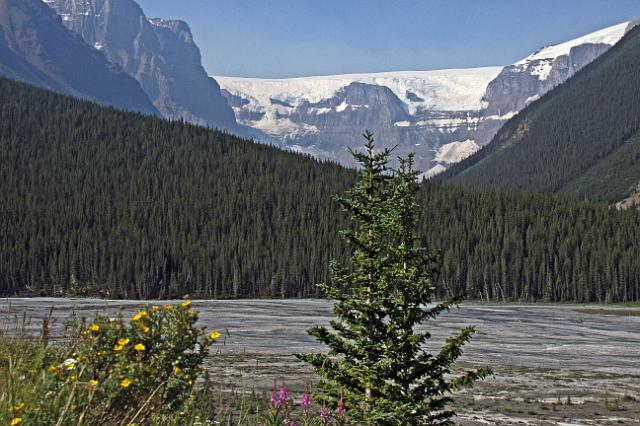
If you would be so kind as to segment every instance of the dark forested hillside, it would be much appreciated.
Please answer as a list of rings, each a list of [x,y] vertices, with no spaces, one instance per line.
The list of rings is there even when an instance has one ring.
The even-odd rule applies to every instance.
[[[421,196],[421,234],[425,236],[427,245],[442,251],[441,287],[458,291],[465,290],[469,296],[480,299],[512,300],[583,301],[627,301],[640,299],[640,215],[635,211],[615,211],[604,205],[589,204],[548,195],[490,191],[459,187],[432,182],[424,186]]]
[[[566,82],[526,108],[504,126],[488,146],[444,173],[441,178],[456,183],[491,188],[510,188],[529,191],[566,192],[579,198],[611,203],[627,197],[640,181],[640,158],[638,154],[638,138],[640,134],[640,28],[635,27],[618,44]]]
[[[327,278],[327,261],[343,252],[335,233],[338,213],[329,199],[334,192],[346,189],[355,174],[340,167],[245,141],[230,135],[187,124],[127,113],[64,97],[2,79],[0,85],[0,284],[4,294],[26,290],[49,294],[87,287],[89,291],[115,297],[168,297],[185,293],[216,296],[279,295],[285,282],[287,294],[309,293],[314,283]]]
[[[328,278],[328,261],[332,258],[344,259],[346,250],[337,232],[346,222],[331,196],[349,189],[356,178],[353,171],[196,126],[114,110],[0,78],[0,294],[92,294],[123,298],[175,297],[187,293],[201,297],[316,296],[315,284]],[[421,232],[428,246],[442,251],[441,293],[465,291],[475,298],[526,300],[636,300],[640,298],[640,215],[548,196],[480,191],[429,183],[420,190]]]

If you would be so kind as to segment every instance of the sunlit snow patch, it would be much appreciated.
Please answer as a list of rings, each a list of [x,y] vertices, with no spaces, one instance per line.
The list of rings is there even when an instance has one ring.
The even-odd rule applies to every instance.
[[[585,44],[601,44],[614,45],[623,37],[630,22],[624,22],[619,24],[594,32],[572,40],[554,45],[548,46],[541,49],[516,64],[521,65],[537,60],[548,59],[553,60],[561,56],[569,54],[572,48]],[[544,75],[541,71],[540,75]]]
[[[448,169],[444,166],[440,164],[438,164],[427,171],[423,173],[418,176],[418,181],[421,181],[435,176],[440,173],[441,173]]]

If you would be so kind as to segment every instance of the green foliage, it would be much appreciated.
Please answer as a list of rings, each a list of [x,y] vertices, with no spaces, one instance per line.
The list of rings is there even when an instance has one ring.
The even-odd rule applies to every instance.
[[[210,345],[220,335],[216,331],[207,336],[202,328],[196,328],[197,314],[189,308],[189,300],[178,306],[151,307],[138,313],[128,322],[121,317],[109,318],[98,316],[90,323],[82,321],[72,326],[68,344],[59,347],[51,346],[43,341],[32,343],[20,338],[6,338],[2,341],[10,346],[2,355],[0,370],[0,418],[4,424],[13,421],[23,425],[164,424],[186,424],[190,414],[176,422],[170,421],[174,415],[196,405],[196,398],[192,391],[195,380],[201,372],[201,365]]]
[[[366,153],[353,153],[362,166],[361,176],[353,190],[338,199],[355,224],[354,229],[345,231],[344,236],[354,250],[349,265],[332,264],[333,282],[322,284],[323,293],[336,301],[334,308],[337,319],[331,322],[333,331],[319,325],[308,332],[329,347],[329,354],[297,355],[310,364],[323,379],[317,398],[332,407],[343,405],[350,420],[356,424],[405,425],[450,424],[454,413],[445,409],[451,400],[450,393],[490,374],[489,369],[479,369],[450,380],[451,368],[475,329],[466,326],[459,334],[448,339],[438,353],[431,354],[423,348],[431,336],[429,332],[416,327],[456,305],[458,298],[433,305],[436,255],[417,245],[416,225],[417,221],[416,185],[417,173],[413,170],[412,157],[400,161],[400,168],[391,174],[387,168],[390,150],[375,153],[372,134],[366,133]]]
[[[424,246],[442,248],[442,262],[438,285],[441,297],[463,291],[470,297],[480,300],[521,301],[579,302],[596,301],[602,303],[639,300],[640,296],[640,216],[636,211],[616,211],[604,205],[595,205],[542,194],[521,194],[513,192],[494,192],[432,183],[420,189],[421,215],[430,219],[420,223],[420,235],[424,235]],[[431,230],[423,229],[428,224]]]
[[[326,202],[333,195],[354,186],[356,171],[257,144],[205,128],[117,111],[0,78],[0,295],[95,295],[116,298],[171,298],[187,293],[200,297],[318,297],[316,283],[329,280],[328,260],[347,261],[347,248],[336,232],[347,225],[336,204]],[[470,189],[425,181],[416,194],[421,208],[418,230],[423,246],[441,249],[442,260],[438,284],[438,297],[462,293],[481,300],[630,302],[640,300],[640,216],[637,212],[615,212],[607,207],[543,195]]]
[[[622,200],[630,195],[640,182],[640,134],[636,134],[610,155],[600,161],[576,179],[567,183],[562,189],[563,193],[570,194],[579,199],[600,201],[612,204]]]
[[[634,161],[630,161],[627,155],[617,155],[618,149],[640,134],[640,112],[638,98],[640,89],[640,29],[635,27],[619,43],[567,81],[525,109],[503,126],[489,145],[476,154],[456,165],[443,174],[441,178],[468,185],[492,188],[507,188],[530,191],[560,192],[566,191],[591,200],[612,202],[625,198],[640,181],[637,154]],[[588,176],[592,168],[601,164],[597,176]],[[630,185],[625,179],[636,179]],[[585,173],[585,182],[578,182]]]

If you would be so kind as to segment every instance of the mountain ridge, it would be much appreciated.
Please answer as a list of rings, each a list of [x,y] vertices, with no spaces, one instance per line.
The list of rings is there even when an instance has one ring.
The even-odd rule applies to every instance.
[[[203,298],[254,297],[318,297],[317,283],[330,279],[329,260],[348,258],[348,249],[337,232],[349,223],[332,196],[354,187],[356,171],[249,141],[205,127],[129,113],[0,78],[0,231],[0,295],[90,295],[111,298],[178,298],[186,293]],[[426,181],[418,187],[419,221],[416,231],[426,246],[440,250],[439,298],[462,293],[487,301],[536,301],[623,302],[640,300],[640,214],[543,194],[486,191]]]
[[[189,26],[185,21],[148,18],[139,4],[132,0],[47,0],[47,4],[61,16],[66,27],[80,35],[86,43],[103,52],[110,61],[121,66],[126,72],[138,81],[157,109],[168,119],[183,119],[191,123],[211,126],[230,131],[239,131],[233,112],[221,94],[218,83],[208,76],[202,64],[200,51],[194,40]]]

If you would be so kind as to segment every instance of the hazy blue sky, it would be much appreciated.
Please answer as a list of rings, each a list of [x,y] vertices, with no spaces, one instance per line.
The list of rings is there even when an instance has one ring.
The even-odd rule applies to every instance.
[[[178,18],[188,22],[202,51],[205,68],[213,75],[265,77],[281,77],[398,70],[418,70],[510,64],[526,56],[539,47],[573,38],[598,29],[640,16],[640,0],[138,0],[149,17]]]

